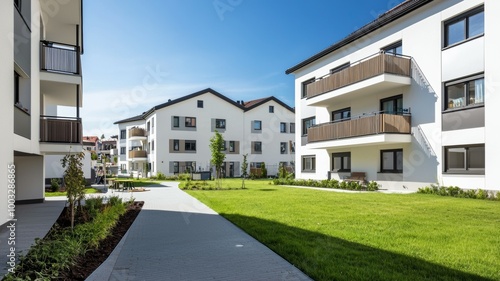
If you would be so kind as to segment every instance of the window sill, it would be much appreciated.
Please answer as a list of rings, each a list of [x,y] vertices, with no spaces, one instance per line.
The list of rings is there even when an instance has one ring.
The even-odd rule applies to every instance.
[[[482,103],[480,103],[466,106],[454,108],[450,108],[446,109],[442,112],[443,114],[460,111],[477,108],[484,107],[484,102]]]
[[[465,170],[461,170],[459,171],[447,171],[443,172],[443,175],[485,175],[485,171],[484,170],[478,171]]]
[[[473,37],[468,38],[462,41],[455,43],[451,45],[445,46],[447,47],[442,48],[442,51],[444,51],[452,48],[466,43],[474,40],[478,38],[484,37],[484,32],[483,34],[477,35]]]
[[[382,174],[402,174],[403,172],[404,171],[399,171],[395,170],[397,171],[380,171],[377,173]]]
[[[305,173],[314,173],[317,171],[313,170],[303,170],[300,172]]]

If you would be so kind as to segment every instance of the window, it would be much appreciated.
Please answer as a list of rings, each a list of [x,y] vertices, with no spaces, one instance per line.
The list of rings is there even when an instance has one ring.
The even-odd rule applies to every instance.
[[[215,123],[215,127],[218,129],[225,129],[226,127],[226,120],[224,119],[216,119]]]
[[[270,105],[272,106],[269,106],[269,113],[274,113],[274,106]]]
[[[262,130],[262,122],[258,120],[254,120],[256,121],[253,121],[253,130]]]
[[[174,139],[173,142],[173,151],[179,151],[179,141],[178,139]]]
[[[180,116],[174,116],[173,119],[173,127],[174,127],[178,128],[180,124],[179,117]]]
[[[396,96],[395,96],[383,99],[380,102],[380,109],[383,113],[388,114],[395,114],[402,115],[404,110],[403,109],[403,99],[402,95],[398,95]]]
[[[194,140],[186,140],[185,143],[185,151],[196,151],[196,141]]]
[[[303,156],[302,159],[302,171],[305,172],[314,172],[315,170],[315,163],[316,157],[314,156]]]
[[[125,155],[126,153],[126,147],[120,147],[120,153],[121,155]]]
[[[281,133],[285,133],[287,132],[287,128],[286,123],[282,122],[280,124],[280,131]]]
[[[481,74],[481,76],[474,77],[463,79],[458,81],[450,82],[445,84],[445,93],[446,97],[445,102],[445,109],[460,108],[472,105],[484,103],[484,79]]]
[[[175,173],[179,173],[179,162],[173,162],[173,172]]]
[[[287,152],[287,143],[285,142],[281,142],[280,145],[280,153],[282,154],[286,154]]]
[[[20,80],[20,75],[16,72],[14,70],[14,102],[15,104],[19,104],[20,102],[20,86],[19,88]]]
[[[221,151],[226,151],[227,147],[226,149],[226,141],[224,141],[223,140],[222,145]]]
[[[312,78],[307,80],[303,82],[302,83],[302,98],[306,98],[307,96],[307,85],[312,83],[315,82],[315,78]]]
[[[446,47],[466,40],[484,34],[484,7],[480,7],[459,16],[444,23],[445,31],[445,41],[444,47]]]
[[[401,149],[397,149],[393,150],[381,150],[381,172],[384,173],[402,173],[403,171],[403,150]]]
[[[340,110],[334,111],[332,113],[332,121],[334,122],[338,122],[350,120],[351,114],[351,109],[349,108],[345,108]]]
[[[235,141],[229,141],[229,152],[235,152]]]
[[[351,170],[351,153],[349,152],[345,152],[341,153],[332,153],[332,170],[336,172],[350,172]]]
[[[330,70],[330,74],[333,74],[341,71],[350,67],[350,62],[348,62],[346,63],[341,65]]]
[[[154,139],[151,143],[151,151],[154,151],[155,147],[154,149],[155,145]]]
[[[290,123],[290,128],[289,132],[291,133],[295,133],[295,123]]]
[[[302,120],[302,135],[305,136],[307,135],[308,130],[310,127],[315,125],[315,117],[311,117]]]
[[[185,127],[196,127],[196,118],[194,117],[185,117]]]
[[[403,55],[402,48],[402,41],[398,41],[398,42],[392,44],[385,47],[381,49],[384,53],[394,55]]]
[[[262,152],[262,142],[257,141],[255,143],[254,141],[253,149],[254,147],[254,152]]]
[[[146,128],[148,133],[150,130],[150,123],[148,120]]]
[[[197,107],[199,108],[203,108],[203,100],[198,100],[197,103]]]
[[[290,141],[290,149],[291,153],[295,153],[295,141]]]
[[[155,128],[154,121],[154,116],[151,120],[152,132],[154,135],[154,126]]]
[[[120,130],[120,139],[126,139],[126,130]]]
[[[485,149],[484,145],[477,145],[454,147],[445,147],[445,172],[456,173],[473,173],[484,174],[485,166]]]

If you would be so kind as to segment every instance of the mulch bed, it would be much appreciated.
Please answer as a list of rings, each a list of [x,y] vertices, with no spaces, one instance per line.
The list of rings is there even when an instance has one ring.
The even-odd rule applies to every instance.
[[[144,201],[135,201],[128,209],[126,213],[122,215],[108,237],[99,243],[99,248],[90,250],[83,256],[78,257],[75,265],[66,272],[62,272],[57,279],[60,280],[84,280],[105,261],[128,230],[138,215],[144,205]],[[63,211],[57,222],[59,225],[63,225],[67,224],[67,216],[63,215],[67,212]]]

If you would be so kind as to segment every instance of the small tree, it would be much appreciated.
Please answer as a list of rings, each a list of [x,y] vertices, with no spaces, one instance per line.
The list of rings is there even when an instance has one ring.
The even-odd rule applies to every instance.
[[[216,171],[216,182],[217,188],[221,188],[221,168],[224,162],[226,156],[222,151],[224,147],[224,140],[221,134],[216,130],[215,129],[215,134],[210,140],[210,145],[209,145],[211,152],[212,155],[211,162],[215,167]]]
[[[263,161],[261,168],[261,174],[262,178],[267,178],[267,170],[264,162]]]
[[[245,179],[247,175],[247,169],[248,165],[247,160],[247,155],[249,154],[244,154],[243,156],[243,160],[241,168],[241,173],[243,177],[242,182],[242,187],[244,190],[245,186]]]
[[[83,164],[82,161],[84,158],[84,154],[85,153],[81,152],[76,154],[69,154],[64,157],[61,161],[62,167],[66,169],[64,173],[64,180],[69,204],[69,208],[71,219],[71,227],[73,230],[74,224],[75,212],[77,207],[81,209],[81,201],[85,196],[85,181],[84,174],[82,168]]]

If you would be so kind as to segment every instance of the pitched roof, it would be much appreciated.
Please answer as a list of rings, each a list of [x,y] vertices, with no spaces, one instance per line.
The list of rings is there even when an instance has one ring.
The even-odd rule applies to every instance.
[[[343,39],[316,54],[309,58],[286,70],[285,73],[288,74],[292,73],[313,62],[345,46],[382,27],[396,20],[429,3],[434,0],[407,0],[392,9],[382,14],[376,19],[350,34]]]
[[[265,98],[254,100],[241,104],[232,100],[216,91],[210,88],[208,88],[203,90],[187,95],[177,99],[171,100],[153,107],[148,111],[136,116],[114,122],[114,124],[128,123],[129,122],[144,120],[151,114],[157,110],[179,103],[183,101],[191,99],[203,94],[210,93],[235,106],[244,111],[250,110],[268,101],[273,100],[294,113],[294,109],[285,104],[281,101],[273,96]]]
[[[99,137],[95,136],[83,136],[82,140],[85,142],[91,142],[95,144],[99,139]]]

